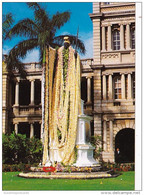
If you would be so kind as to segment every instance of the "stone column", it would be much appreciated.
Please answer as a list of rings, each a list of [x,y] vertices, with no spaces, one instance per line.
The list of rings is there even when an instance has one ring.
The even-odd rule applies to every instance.
[[[132,84],[131,73],[128,73],[128,99],[132,99]]]
[[[19,106],[19,80],[16,81],[15,92],[15,106]]]
[[[103,99],[106,100],[106,75],[103,75]]]
[[[102,26],[102,51],[106,51],[106,38],[105,35],[106,37],[105,32],[105,26]]]
[[[120,24],[120,49],[123,50],[124,50],[124,25],[122,24]]]
[[[109,95],[109,99],[113,99],[113,91],[112,78],[112,74],[110,74],[108,80],[109,85],[109,89],[108,93]]]
[[[127,24],[126,27],[126,42],[127,40],[126,49],[129,50],[130,48],[130,24]]]
[[[34,105],[34,84],[35,80],[33,78],[31,81],[31,90],[30,103],[32,105]]]
[[[15,123],[14,126],[14,130],[17,135],[18,133],[18,123]]]
[[[30,138],[34,137],[34,123],[31,123],[30,126]]]
[[[111,25],[108,25],[108,51],[111,51],[112,49],[112,38],[111,35],[112,37],[111,32]]]
[[[107,130],[106,121],[103,121],[103,143],[104,141],[103,145],[104,147],[103,148],[105,152],[107,149]]]
[[[91,77],[86,77],[87,79],[87,103],[91,103]]]
[[[125,99],[125,74],[123,72],[121,75],[121,83],[122,95],[122,99]]]
[[[110,134],[110,151],[113,151],[113,121],[111,119],[109,122],[109,128],[110,132],[109,130]]]

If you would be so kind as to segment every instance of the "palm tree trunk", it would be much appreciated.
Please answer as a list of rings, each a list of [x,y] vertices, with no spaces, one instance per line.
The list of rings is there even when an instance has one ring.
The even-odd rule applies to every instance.
[[[49,162],[48,147],[48,136],[49,138],[48,133],[48,117],[49,119],[48,113],[49,115],[48,110],[49,110],[48,105],[49,98],[48,97],[49,93],[48,95],[48,87],[49,89],[48,83],[49,85],[48,81],[48,77],[49,71],[48,72],[49,64],[48,53],[46,49],[45,49],[43,57],[43,74],[42,91],[42,121],[43,135],[44,133],[43,138],[43,157],[42,164],[45,165],[48,160]]]

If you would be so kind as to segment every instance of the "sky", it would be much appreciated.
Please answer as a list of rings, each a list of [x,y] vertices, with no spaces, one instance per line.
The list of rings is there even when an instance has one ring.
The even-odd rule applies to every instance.
[[[51,16],[54,14],[58,11],[60,12],[69,11],[71,12],[71,16],[69,21],[59,30],[58,30],[56,35],[60,35],[69,34],[76,35],[78,27],[79,27],[79,39],[80,39],[84,42],[86,49],[86,54],[84,55],[80,55],[81,59],[84,58],[92,58],[93,56],[93,31],[92,22],[89,16],[89,13],[92,13],[92,3],[88,3],[82,2],[79,3],[75,2],[54,2],[46,2],[44,3],[40,3],[44,8],[45,6],[47,11]],[[30,18],[32,19],[34,17],[33,12],[30,8],[28,8],[27,4],[22,2],[3,2],[2,5],[2,14],[6,14],[10,12],[11,12],[14,17],[14,24],[15,24],[19,21],[25,18]],[[16,44],[20,41],[25,39],[23,38],[25,37],[14,37],[16,38],[12,38],[12,40],[7,40],[3,42],[3,54],[8,54],[9,50]],[[23,61],[24,62],[38,62],[39,60],[39,53],[38,49],[36,49],[29,53]]]

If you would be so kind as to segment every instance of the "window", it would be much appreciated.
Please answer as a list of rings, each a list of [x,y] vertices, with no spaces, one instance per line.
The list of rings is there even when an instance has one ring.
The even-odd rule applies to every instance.
[[[132,29],[131,32],[131,48],[134,49],[135,49],[135,29]]]
[[[115,78],[114,81],[114,99],[121,99],[121,77],[119,76]]]
[[[120,34],[119,30],[114,30],[113,33],[113,50],[120,50]]]
[[[110,4],[110,2],[104,2],[105,6],[106,5]]]

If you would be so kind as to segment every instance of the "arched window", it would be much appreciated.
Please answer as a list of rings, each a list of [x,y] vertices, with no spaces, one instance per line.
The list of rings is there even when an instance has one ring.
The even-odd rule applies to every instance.
[[[121,99],[121,78],[122,77],[118,76],[114,78],[114,99]]]
[[[134,49],[135,49],[135,31],[134,27],[131,31],[131,48]]]
[[[120,34],[119,30],[114,30],[113,33],[113,50],[120,50]]]

